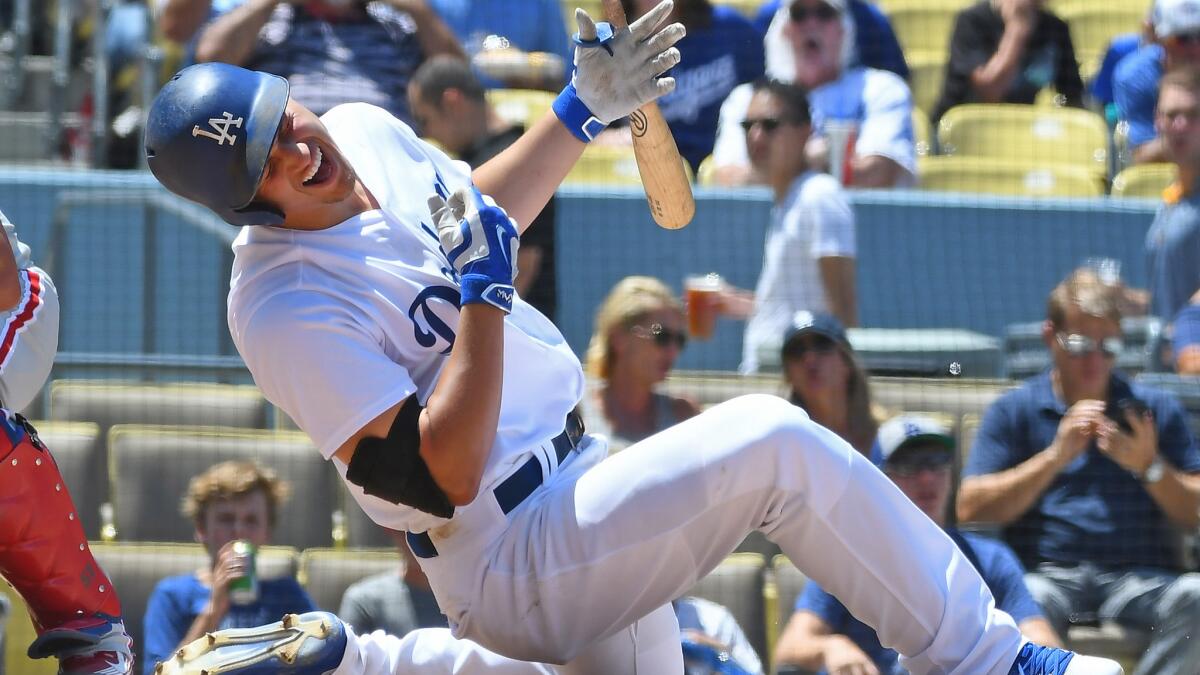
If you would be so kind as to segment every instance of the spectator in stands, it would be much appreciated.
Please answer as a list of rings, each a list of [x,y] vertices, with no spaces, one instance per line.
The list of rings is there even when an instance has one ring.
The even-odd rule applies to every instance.
[[[589,432],[607,435],[611,452],[616,452],[699,413],[699,407],[691,400],[654,391],[668,375],[687,342],[686,322],[683,305],[664,283],[652,277],[632,276],[623,279],[614,286],[597,311],[594,330],[586,355],[588,373],[598,381],[598,386],[590,392],[584,404],[585,425]]]
[[[234,552],[235,541],[247,541],[257,548],[268,543],[282,503],[289,489],[271,470],[249,461],[227,461],[215,465],[191,480],[183,502],[183,513],[194,521],[196,540],[203,544],[209,554],[209,565],[192,574],[170,577],[159,582],[149,598],[144,619],[145,644],[142,659],[146,675],[153,673],[156,662],[166,659],[178,648],[213,630],[256,626],[274,621],[285,614],[313,611],[316,607],[294,577],[258,580],[257,599],[245,604],[235,604],[228,593],[231,582],[246,575],[246,558]]]
[[[418,628],[448,626],[447,618],[442,613],[432,592],[427,577],[413,557],[405,541],[404,533],[388,530],[399,551],[401,559],[399,569],[367,577],[356,582],[347,588],[341,601],[338,616],[353,627],[356,633],[363,635],[379,630],[401,637]]]
[[[1045,0],[981,0],[959,12],[955,20],[942,93],[931,118],[935,124],[953,106],[968,103],[1011,103],[1032,104],[1041,90],[1052,85],[1066,106],[1083,107],[1083,87],[1068,26],[1063,20],[1044,7]]]
[[[1125,57],[1154,42],[1153,14],[1149,12],[1140,32],[1123,34],[1113,37],[1106,49],[1099,68],[1088,86],[1088,91],[1094,101],[1102,110],[1110,128],[1115,127],[1121,116],[1116,104],[1114,91],[1116,70]]]
[[[503,2],[470,0],[429,0],[430,5],[455,34],[474,64],[476,73],[486,88],[504,87],[548,90],[557,93],[569,76],[572,63],[572,45],[559,0],[507,0]]]
[[[857,64],[865,67],[893,72],[906,81],[909,77],[909,70],[901,47],[887,15],[876,4],[862,0],[849,0],[847,4],[853,20]],[[783,0],[767,0],[757,11],[753,24],[764,40]]]
[[[1177,168],[1178,180],[1163,193],[1164,203],[1156,214],[1146,238],[1151,313],[1168,323],[1200,288],[1200,194],[1197,190],[1197,182],[1200,178],[1200,68],[1180,68],[1163,76],[1155,121],[1159,137],[1155,142]]]
[[[666,21],[678,21],[686,27],[687,35],[675,45],[682,55],[681,62],[669,74],[676,79],[675,90],[659,99],[658,104],[667,122],[681,154],[695,173],[699,170],[700,162],[712,153],[717,132],[719,110],[722,103],[730,92],[740,84],[752,82],[764,75],[764,56],[762,39],[748,20],[732,7],[715,5],[708,0],[676,0],[674,10]],[[656,0],[621,0],[630,22],[649,11],[657,4]]]
[[[997,399],[986,412],[967,463],[958,504],[960,521],[1000,523],[1004,537],[1030,571],[1026,582],[1059,634],[1065,635],[1071,618],[1092,616],[1153,629],[1152,641],[1134,674],[1192,674],[1200,660],[1200,575],[1183,572],[1177,552],[1178,528],[1195,529],[1200,522],[1200,457],[1179,402],[1167,393],[1134,384],[1112,369],[1121,346],[1119,291],[1085,267],[1074,272],[1051,292],[1042,336],[1052,355],[1052,369]]]
[[[200,34],[196,51],[196,61],[219,61],[285,76],[291,83],[291,97],[320,115],[342,102],[363,102],[376,105],[411,123],[405,89],[412,74],[424,60],[440,53],[465,58],[464,52],[451,31],[423,0],[310,0],[298,5],[285,0],[244,0],[241,4],[213,20]]]
[[[1023,581],[1024,570],[1011,549],[997,540],[958,531],[946,522],[952,491],[955,442],[949,431],[933,418],[915,415],[902,415],[888,421],[880,428],[874,460],[904,494],[947,533],[981,575],[995,599],[997,607],[1011,615],[1026,638],[1038,643],[1061,647],[1061,642]],[[856,619],[838,599],[810,580],[796,600],[794,613],[784,629],[775,648],[775,662],[830,673],[874,673],[886,675],[898,675],[908,672],[899,666],[897,653],[881,645],[874,630]]]
[[[868,374],[858,359],[841,323],[830,314],[799,311],[783,334],[780,358],[789,401],[805,410],[812,419],[840,436],[865,456],[869,454],[876,437],[878,420],[887,416],[876,408],[871,395]]]
[[[717,603],[699,597],[685,596],[671,602],[681,631],[685,666],[684,675],[762,675],[763,671],[760,659],[733,615],[727,608]]]
[[[1175,317],[1170,327],[1171,335],[1171,357],[1170,362],[1176,372],[1182,375],[1200,375],[1200,292],[1196,293],[1190,301]]]
[[[775,205],[766,237],[763,267],[753,294],[740,289],[728,289],[722,299],[722,312],[736,318],[747,318],[741,372],[756,373],[764,349],[772,351],[798,311],[830,312],[845,325],[856,326],[858,317],[855,281],[856,231],[854,212],[836,178],[810,170],[803,155],[796,149],[804,147],[810,133],[808,102],[803,91],[797,86],[763,79],[753,85],[753,94],[743,122],[745,138],[755,168],[773,189]]]
[[[433,57],[416,70],[408,87],[408,95],[414,121],[421,134],[436,141],[447,151],[473,167],[479,166],[506,148],[524,133],[525,128],[503,120],[487,102],[482,85],[465,61],[444,55]],[[554,259],[556,199],[552,197],[522,236],[518,257],[519,274],[514,283],[518,294],[553,321],[555,317],[557,300]]]
[[[1114,97],[1121,121],[1127,126],[1127,139],[1134,162],[1141,163],[1172,161],[1163,140],[1156,136],[1156,112],[1161,80],[1164,73],[1177,68],[1200,66],[1200,0],[1156,0],[1152,10],[1153,31],[1158,42],[1144,46],[1121,61],[1114,74]]]
[[[914,185],[916,161],[912,114],[912,95],[906,83],[893,73],[854,65],[856,61],[853,36],[854,22],[847,12],[846,0],[791,0],[777,11],[765,43],[768,75],[794,83],[807,90],[812,106],[812,137],[807,152],[809,165],[818,170],[828,170],[849,186],[870,188]],[[719,131],[713,153],[716,183],[727,185],[748,184],[762,177],[754,172],[742,128],[753,91],[749,85],[735,89],[721,106]],[[828,166],[845,155],[839,166]]]

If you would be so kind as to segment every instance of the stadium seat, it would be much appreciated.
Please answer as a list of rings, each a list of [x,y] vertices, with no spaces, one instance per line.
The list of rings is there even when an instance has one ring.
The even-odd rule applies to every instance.
[[[127,630],[134,641],[134,651],[140,663],[144,651],[142,647],[143,621],[149,597],[157,584],[165,577],[191,573],[209,564],[205,549],[197,544],[92,543],[93,555],[110,579],[119,594]],[[259,550],[256,557],[259,578],[277,578],[296,575],[298,568],[298,552],[293,548],[281,546],[268,546]],[[22,674],[25,670],[9,671]]]
[[[1190,428],[1195,436],[1200,437],[1200,377],[1179,375],[1172,373],[1144,372],[1136,375],[1135,379],[1139,384],[1168,391],[1178,399],[1185,409],[1188,415]]]
[[[339,516],[345,537],[345,541],[334,543],[355,548],[384,548],[394,546],[394,542],[383,527],[371,520],[349,493],[344,482],[338,479],[338,494],[340,506]]]
[[[1168,163],[1137,164],[1121,171],[1113,180],[1111,191],[1113,197],[1125,197],[1146,198],[1160,200],[1163,192],[1177,177],[1177,170],[1176,165]]]
[[[735,9],[745,17],[751,19],[755,18],[759,7],[763,4],[762,0],[712,0],[712,5],[726,6]]]
[[[683,595],[700,597],[722,605],[734,616],[763,663],[767,663],[766,621],[764,591],[766,562],[762,555],[744,552],[731,554],[715,569]]]
[[[3,626],[4,632],[2,640],[4,651],[0,665],[4,673],[15,675],[58,675],[58,662],[54,659],[32,660],[28,658],[26,650],[37,635],[23,600],[6,582],[0,585],[0,594],[7,596],[11,604],[10,614]]]
[[[193,425],[250,428],[266,428],[268,419],[268,404],[256,386],[201,383],[148,384],[100,380],[54,380],[50,386],[48,418],[54,420],[94,422],[99,425],[101,434],[106,434],[110,426],[118,424],[152,424]]]
[[[38,435],[51,451],[73,500],[86,537],[91,541],[101,537],[101,504],[108,499],[109,493],[103,439],[97,424],[86,422],[34,421],[34,427],[38,430]]]
[[[597,187],[624,186],[642,186],[632,146],[589,145],[578,162],[574,166],[563,181],[563,185],[583,185]]]
[[[716,185],[715,175],[716,171],[713,156],[709,155],[702,160],[697,171],[696,181],[699,186],[711,187]]]
[[[932,144],[933,137],[931,124],[928,115],[920,108],[914,106],[912,114],[912,121],[914,132],[914,138],[916,145],[916,154],[919,156],[925,156],[934,154],[934,150]]]
[[[1107,176],[1109,165],[1109,138],[1107,124],[1101,116],[1086,110],[1012,104],[965,104],[951,109],[941,118],[937,131],[940,153],[963,157],[983,157],[1018,161],[1041,167],[1051,164],[1064,164],[1085,169],[1101,177]]]
[[[926,111],[935,111],[942,90],[946,66],[946,56],[943,52],[938,54],[906,54],[906,59],[910,72],[909,83],[913,98],[914,107]]]
[[[255,460],[270,468],[290,484],[292,495],[279,515],[273,538],[276,543],[302,548],[332,545],[332,515],[337,503],[333,471],[304,434],[297,432],[190,427],[116,425],[109,433],[109,473],[117,537],[121,541],[187,542],[193,540],[194,527],[180,512],[180,504],[191,478],[219,462],[230,460]]]
[[[556,95],[550,92],[537,90],[511,89],[488,89],[485,94],[486,98],[499,116],[512,124],[518,124],[528,129],[550,109]]]
[[[560,0],[560,4],[568,35],[573,35],[578,29],[575,19],[575,8],[582,8],[596,21],[605,20],[604,13],[602,7],[602,0]]]
[[[1139,32],[1148,13],[1150,2],[1146,0],[1129,1],[1095,0],[1057,0],[1049,8],[1069,24],[1073,44],[1082,75],[1089,76],[1096,71],[1111,40],[1118,35]]]
[[[1016,384],[1005,380],[983,380],[915,378],[889,378],[871,377],[871,392],[873,400],[884,408],[897,411],[930,411],[956,416],[981,413],[998,397]]]
[[[338,550],[327,548],[307,549],[301,553],[299,577],[311,598],[320,609],[336,613],[340,607],[342,597],[349,586],[362,578],[386,572],[400,573],[402,559],[396,548],[385,549],[350,549]]]
[[[772,644],[773,646],[792,615],[796,600],[804,588],[808,580],[806,576],[796,568],[788,558],[782,554],[774,557],[771,563],[771,567],[776,593],[776,613],[771,618]]]
[[[940,55],[944,58],[948,51],[956,14],[971,3],[965,0],[888,0],[881,4],[891,23],[906,56],[921,54]]]
[[[993,158],[932,156],[921,158],[918,163],[920,182],[922,189],[936,191],[1032,197],[1089,197],[1103,195],[1103,179],[1094,172],[1078,166],[1049,164],[1032,161],[1024,162]]]

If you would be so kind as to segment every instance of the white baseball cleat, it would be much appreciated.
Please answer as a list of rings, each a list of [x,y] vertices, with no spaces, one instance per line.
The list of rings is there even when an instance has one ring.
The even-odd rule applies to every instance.
[[[340,664],[344,655],[347,639],[344,623],[333,614],[325,612],[311,612],[300,615],[288,614],[279,622],[253,628],[228,629],[210,633],[179,649],[170,660],[157,664],[155,675],[263,675],[281,673],[300,675],[323,675],[333,672]]]

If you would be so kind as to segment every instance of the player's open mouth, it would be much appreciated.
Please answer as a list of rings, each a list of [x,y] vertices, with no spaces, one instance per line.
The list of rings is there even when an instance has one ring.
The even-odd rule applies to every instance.
[[[311,168],[302,183],[303,185],[308,186],[318,185],[326,181],[333,174],[334,164],[332,161],[325,161],[320,147],[314,144],[315,159]]]

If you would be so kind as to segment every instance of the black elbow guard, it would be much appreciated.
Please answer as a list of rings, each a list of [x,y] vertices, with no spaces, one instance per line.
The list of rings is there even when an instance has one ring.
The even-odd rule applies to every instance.
[[[409,397],[398,413],[386,438],[366,437],[359,442],[348,466],[346,476],[350,482],[362,488],[364,493],[397,504],[402,504],[442,518],[452,518],[455,507],[436,483],[420,453],[420,435],[418,421],[422,407],[417,403],[415,394]]]

